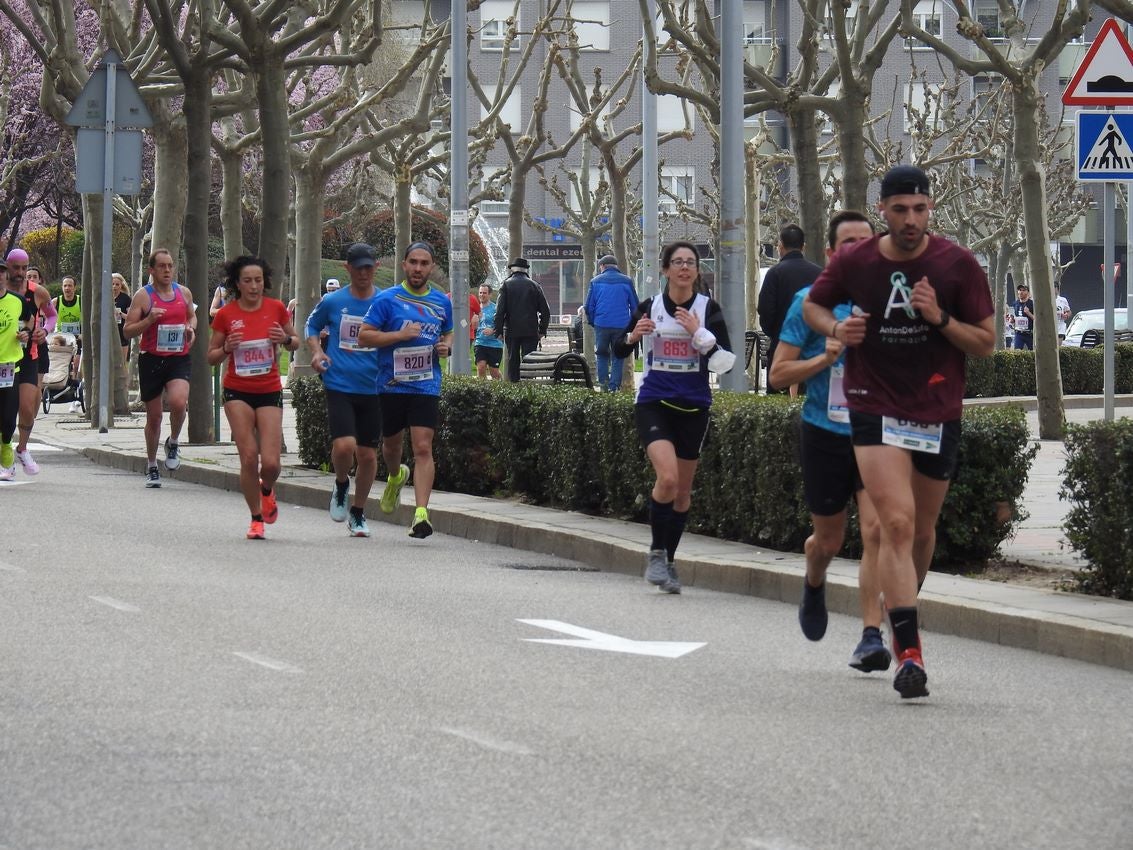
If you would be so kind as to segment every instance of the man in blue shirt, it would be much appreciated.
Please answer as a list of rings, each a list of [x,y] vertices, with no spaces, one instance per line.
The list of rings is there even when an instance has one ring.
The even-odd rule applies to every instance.
[[[625,334],[625,328],[638,302],[632,280],[618,270],[616,257],[608,254],[600,258],[598,264],[599,274],[591,280],[584,307],[587,321],[595,330],[596,369],[599,386],[608,391],[618,391],[621,382],[624,360],[613,355],[613,343]]]
[[[474,353],[478,378],[485,379],[489,373],[493,380],[501,380],[500,366],[504,348],[503,343],[497,334],[495,326],[496,306],[491,300],[491,285],[484,283],[477,288],[481,311],[474,341]]]
[[[862,672],[887,670],[892,658],[881,637],[880,583],[877,574],[877,554],[880,538],[877,516],[862,486],[854,458],[848,409],[843,391],[844,347],[838,340],[817,334],[803,320],[803,305],[809,286],[796,293],[781,327],[779,341],[771,367],[771,382],[779,387],[806,381],[800,440],[800,456],[806,501],[812,518],[813,534],[805,541],[806,575],[798,617],[805,636],[815,642],[825,635],[828,617],[825,602],[825,573],[831,561],[843,547],[848,501],[857,494],[863,551],[859,575],[860,604],[864,625],[862,638],[848,663]],[[870,239],[875,231],[864,213],[848,210],[837,213],[829,222],[827,254],[828,258],[843,246]],[[837,306],[834,317],[842,320],[852,313],[849,303]]]
[[[402,283],[381,292],[370,307],[363,321],[358,342],[378,349],[378,389],[382,414],[382,457],[390,473],[380,503],[382,511],[392,515],[399,502],[400,491],[409,475],[409,467],[401,462],[403,450],[403,433],[408,427],[414,460],[414,485],[416,509],[408,535],[422,540],[433,533],[427,510],[435,475],[432,442],[437,425],[441,382],[440,358],[450,356],[453,333],[452,302],[443,291],[432,286],[429,277],[435,267],[434,250],[429,243],[418,241],[409,246],[402,262],[405,278]]]
[[[327,286],[327,293],[316,305],[306,322],[305,333],[313,367],[320,375],[325,387],[328,421],[332,442],[331,457],[336,479],[330,502],[330,515],[335,522],[344,522],[349,516],[348,533],[355,537],[368,537],[369,533],[364,514],[365,504],[377,473],[377,449],[381,442],[381,412],[377,388],[378,372],[377,349],[359,345],[358,336],[362,322],[378,293],[374,285],[375,251],[366,243],[355,243],[348,248],[345,266],[351,284],[345,289]],[[346,501],[350,483],[349,471],[355,459],[357,464],[355,494],[348,512]]]

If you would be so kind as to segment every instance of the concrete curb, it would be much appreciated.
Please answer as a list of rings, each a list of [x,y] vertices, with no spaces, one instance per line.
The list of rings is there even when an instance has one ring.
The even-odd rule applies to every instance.
[[[1133,603],[1043,591],[934,573],[929,578],[920,600],[923,625],[929,630],[1103,665],[1133,672]],[[435,493],[429,515],[437,532],[578,561],[605,571],[641,576],[649,530],[643,525],[461,494]],[[803,557],[690,534],[681,542],[680,579],[688,587],[755,596],[794,605],[801,596],[803,573]],[[282,502],[317,509],[326,509],[331,479],[326,473],[286,466],[276,490]],[[828,574],[827,605],[830,611],[858,617],[857,563],[836,559]],[[185,460],[176,471],[162,473],[166,478],[238,493],[239,471],[222,466]],[[146,462],[139,454],[89,446],[80,452],[98,465],[144,474]],[[366,516],[407,527],[413,515],[405,503],[392,515],[381,514],[377,496],[369,498]]]

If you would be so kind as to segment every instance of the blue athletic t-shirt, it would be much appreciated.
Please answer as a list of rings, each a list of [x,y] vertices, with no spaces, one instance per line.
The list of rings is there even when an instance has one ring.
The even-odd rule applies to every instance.
[[[800,359],[808,359],[825,353],[826,337],[817,333],[807,325],[803,318],[803,303],[810,286],[796,293],[783,324],[779,338],[781,342],[800,348]],[[802,413],[803,421],[829,431],[847,436],[851,434],[850,424],[831,421],[827,414],[830,378],[830,368],[826,368],[806,380],[806,395]],[[851,316],[850,304],[838,304],[833,311],[836,320],[843,320]],[[844,366],[845,354],[844,350],[832,366]]]
[[[404,283],[382,291],[375,299],[364,318],[364,323],[384,332],[397,331],[410,322],[420,322],[424,328],[416,338],[378,349],[378,392],[440,395],[441,369],[433,348],[442,336],[453,332],[452,304],[446,293],[432,286],[423,295],[415,295]]]
[[[348,287],[327,294],[317,304],[306,321],[305,330],[306,337],[317,336],[325,328],[329,333],[323,349],[331,360],[331,365],[322,376],[325,388],[341,392],[360,394],[373,394],[377,392],[378,372],[378,353],[376,348],[358,348],[356,344],[357,333],[370,307],[379,294],[377,289],[371,298],[361,299],[354,296]]]
[[[503,348],[503,343],[496,334],[488,336],[482,332],[487,328],[495,330],[496,303],[490,302],[481,306],[480,320],[477,328],[474,345],[479,346],[497,348]]]

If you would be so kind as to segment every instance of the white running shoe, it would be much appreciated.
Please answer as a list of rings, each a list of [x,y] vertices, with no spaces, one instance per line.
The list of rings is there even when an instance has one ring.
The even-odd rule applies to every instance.
[[[39,473],[39,467],[31,455],[30,450],[26,449],[23,452],[16,450],[16,457],[20,462],[25,473],[31,477]]]

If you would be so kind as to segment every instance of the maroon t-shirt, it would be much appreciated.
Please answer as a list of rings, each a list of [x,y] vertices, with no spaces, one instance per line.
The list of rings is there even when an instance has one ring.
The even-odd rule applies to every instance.
[[[927,424],[960,419],[964,392],[966,355],[940,332],[930,327],[920,314],[907,305],[913,285],[924,276],[935,289],[938,303],[957,320],[975,325],[994,313],[987,276],[971,252],[946,239],[930,235],[928,247],[916,259],[899,261],[887,260],[879,251],[880,236],[842,248],[831,259],[810,290],[808,299],[829,309],[848,300],[869,314],[866,337],[861,345],[847,349],[845,385],[848,406],[855,412],[902,417]]]

